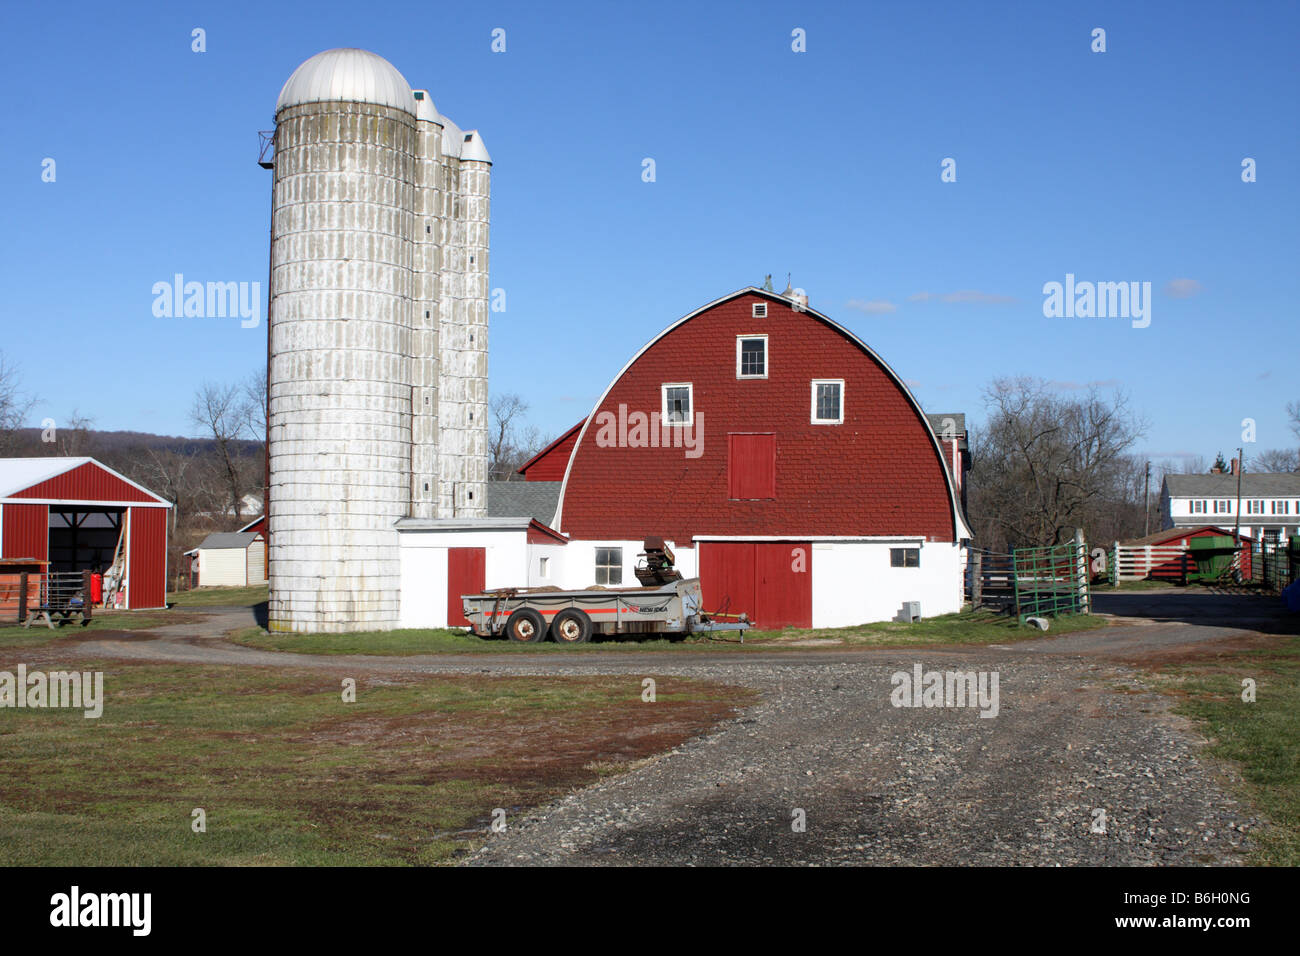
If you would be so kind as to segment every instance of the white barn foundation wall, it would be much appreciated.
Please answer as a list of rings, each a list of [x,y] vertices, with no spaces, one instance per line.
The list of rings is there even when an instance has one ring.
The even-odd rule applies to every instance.
[[[962,604],[961,547],[951,542],[926,542],[919,538],[885,542],[863,541],[814,541],[812,557],[812,623],[815,628],[830,628],[892,620],[899,612],[904,601],[920,601],[922,617],[930,617],[960,611]],[[920,548],[919,566],[911,568],[891,567],[890,550],[897,547]]]

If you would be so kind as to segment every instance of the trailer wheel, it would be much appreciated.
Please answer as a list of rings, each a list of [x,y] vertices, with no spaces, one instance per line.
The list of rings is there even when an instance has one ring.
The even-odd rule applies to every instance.
[[[588,615],[580,609],[570,608],[564,610],[557,614],[551,626],[551,634],[556,643],[565,644],[575,644],[589,641],[592,631],[592,622]]]
[[[513,613],[508,620],[506,626],[506,631],[510,639],[517,642],[532,643],[539,643],[545,639],[546,627],[540,614],[534,610],[527,608],[521,608]]]

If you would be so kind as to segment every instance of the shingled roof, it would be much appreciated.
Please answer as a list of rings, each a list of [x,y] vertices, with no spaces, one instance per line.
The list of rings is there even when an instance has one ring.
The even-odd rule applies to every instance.
[[[1201,474],[1197,475],[1167,475],[1164,480],[1168,493],[1174,497],[1231,498],[1237,495],[1237,476],[1229,474]],[[1300,497],[1300,474],[1288,473],[1246,473],[1241,476],[1241,497]]]
[[[553,520],[558,503],[562,482],[520,481],[489,481],[487,488],[487,517],[530,517],[548,525]]]

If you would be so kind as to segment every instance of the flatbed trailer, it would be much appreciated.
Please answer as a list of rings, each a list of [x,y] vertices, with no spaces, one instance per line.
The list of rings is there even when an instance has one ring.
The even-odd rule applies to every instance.
[[[462,596],[463,611],[474,633],[481,637],[504,635],[517,642],[538,643],[550,636],[559,644],[586,643],[594,633],[609,634],[655,633],[686,634],[713,631],[738,631],[742,634],[752,625],[743,614],[734,622],[723,622],[704,612],[699,578],[691,578],[648,587],[618,587],[569,590],[538,588],[506,588]]]

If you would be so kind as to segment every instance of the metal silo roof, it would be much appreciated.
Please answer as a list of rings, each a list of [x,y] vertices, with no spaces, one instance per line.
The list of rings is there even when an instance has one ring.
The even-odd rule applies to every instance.
[[[276,111],[304,103],[341,101],[370,103],[397,108],[414,114],[416,104],[410,86],[400,72],[384,58],[368,51],[352,48],[340,48],[319,53],[302,63],[290,77],[280,92]]]

